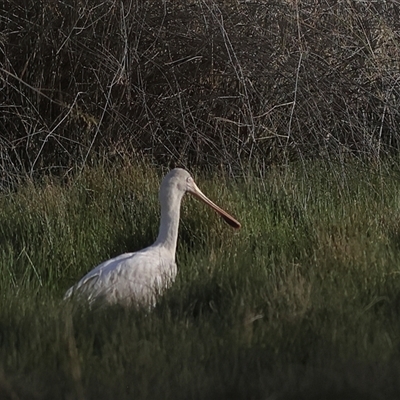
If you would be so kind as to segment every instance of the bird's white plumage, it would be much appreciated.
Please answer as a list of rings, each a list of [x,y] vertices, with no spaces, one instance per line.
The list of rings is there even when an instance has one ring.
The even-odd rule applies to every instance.
[[[198,188],[188,172],[180,168],[176,168],[169,172],[164,178],[160,187],[159,198],[161,205],[161,222],[158,237],[154,244],[138,252],[123,254],[104,262],[85,275],[80,281],[66,292],[64,299],[75,298],[86,301],[91,305],[96,303],[107,304],[120,304],[124,306],[139,305],[150,307],[155,305],[157,295],[161,294],[175,279],[177,272],[175,257],[179,223],[181,201],[184,194],[190,192],[205,202],[217,211],[232,227],[239,228],[240,224],[232,217],[209,200]]]
[[[78,299],[83,297],[92,305],[98,302],[113,304],[120,304],[126,306],[137,304],[151,306],[155,304],[156,296],[168,287],[174,280],[177,273],[177,269],[175,261],[167,256],[162,256],[163,250],[158,247],[151,246],[143,250],[133,253],[126,253],[106,261],[95,268],[86,275],[74,286],[67,291],[65,297],[68,298],[76,294]]]

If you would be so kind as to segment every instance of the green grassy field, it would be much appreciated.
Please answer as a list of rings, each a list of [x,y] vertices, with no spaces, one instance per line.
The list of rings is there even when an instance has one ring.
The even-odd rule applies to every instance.
[[[147,167],[126,165],[113,170],[102,167],[88,169],[81,175],[59,182],[53,179],[23,186],[15,192],[0,195],[0,399],[383,399],[397,399],[400,392],[400,195],[399,172],[358,165],[324,165],[315,163],[272,168],[264,173],[249,173],[235,180],[219,175],[195,175],[199,187],[213,200],[235,216],[242,224],[241,231],[234,231],[202,204],[188,196],[183,203],[177,256],[179,273],[176,284],[162,297],[153,312],[115,308],[93,312],[82,310],[71,311],[61,300],[65,290],[101,261],[127,251],[134,251],[152,243],[157,234],[159,210],[157,194],[161,173]]]

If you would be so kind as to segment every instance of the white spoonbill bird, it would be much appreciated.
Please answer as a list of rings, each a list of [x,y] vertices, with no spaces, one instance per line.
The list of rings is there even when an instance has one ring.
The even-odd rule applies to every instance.
[[[168,173],[162,181],[159,193],[159,200],[161,204],[161,220],[158,237],[152,245],[142,250],[136,252],[123,254],[102,263],[88,273],[65,293],[64,299],[74,298],[88,302],[90,306],[96,303],[105,304],[119,304],[125,306],[136,305],[151,307],[155,305],[157,295],[161,294],[175,279],[177,272],[175,257],[178,233],[181,200],[187,191],[207,204],[217,212],[228,224],[237,229],[241,226],[239,222],[215,204],[202,193],[188,172],[183,169],[175,168]]]

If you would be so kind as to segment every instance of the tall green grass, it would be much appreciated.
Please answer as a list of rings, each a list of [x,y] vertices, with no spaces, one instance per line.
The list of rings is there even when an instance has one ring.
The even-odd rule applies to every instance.
[[[88,169],[78,176],[62,182],[51,179],[38,183],[27,183],[14,193],[3,193],[0,198],[0,398],[19,399],[167,399],[299,399],[344,398],[396,399],[400,390],[399,334],[400,330],[400,204],[399,175],[389,170],[383,172],[374,167],[323,165],[315,163],[272,168],[264,174],[253,172],[237,180],[215,175],[196,177],[197,183],[207,195],[234,215],[242,224],[242,230],[235,232],[203,205],[190,198],[183,199],[178,255],[178,279],[152,312],[114,308],[93,312],[69,309],[61,300],[65,290],[91,268],[107,258],[151,244],[158,232],[158,188],[161,175],[150,167],[126,165],[114,170],[101,167]]]

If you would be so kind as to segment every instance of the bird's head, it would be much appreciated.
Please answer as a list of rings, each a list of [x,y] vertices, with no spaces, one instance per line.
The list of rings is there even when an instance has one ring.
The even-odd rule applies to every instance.
[[[160,190],[160,201],[163,194],[165,194],[167,198],[174,197],[178,197],[182,198],[185,193],[188,192],[208,205],[212,208],[231,226],[236,229],[240,229],[241,225],[238,221],[214,203],[206,196],[202,192],[198,187],[190,174],[186,170],[179,168],[175,168],[168,173],[163,179]]]

